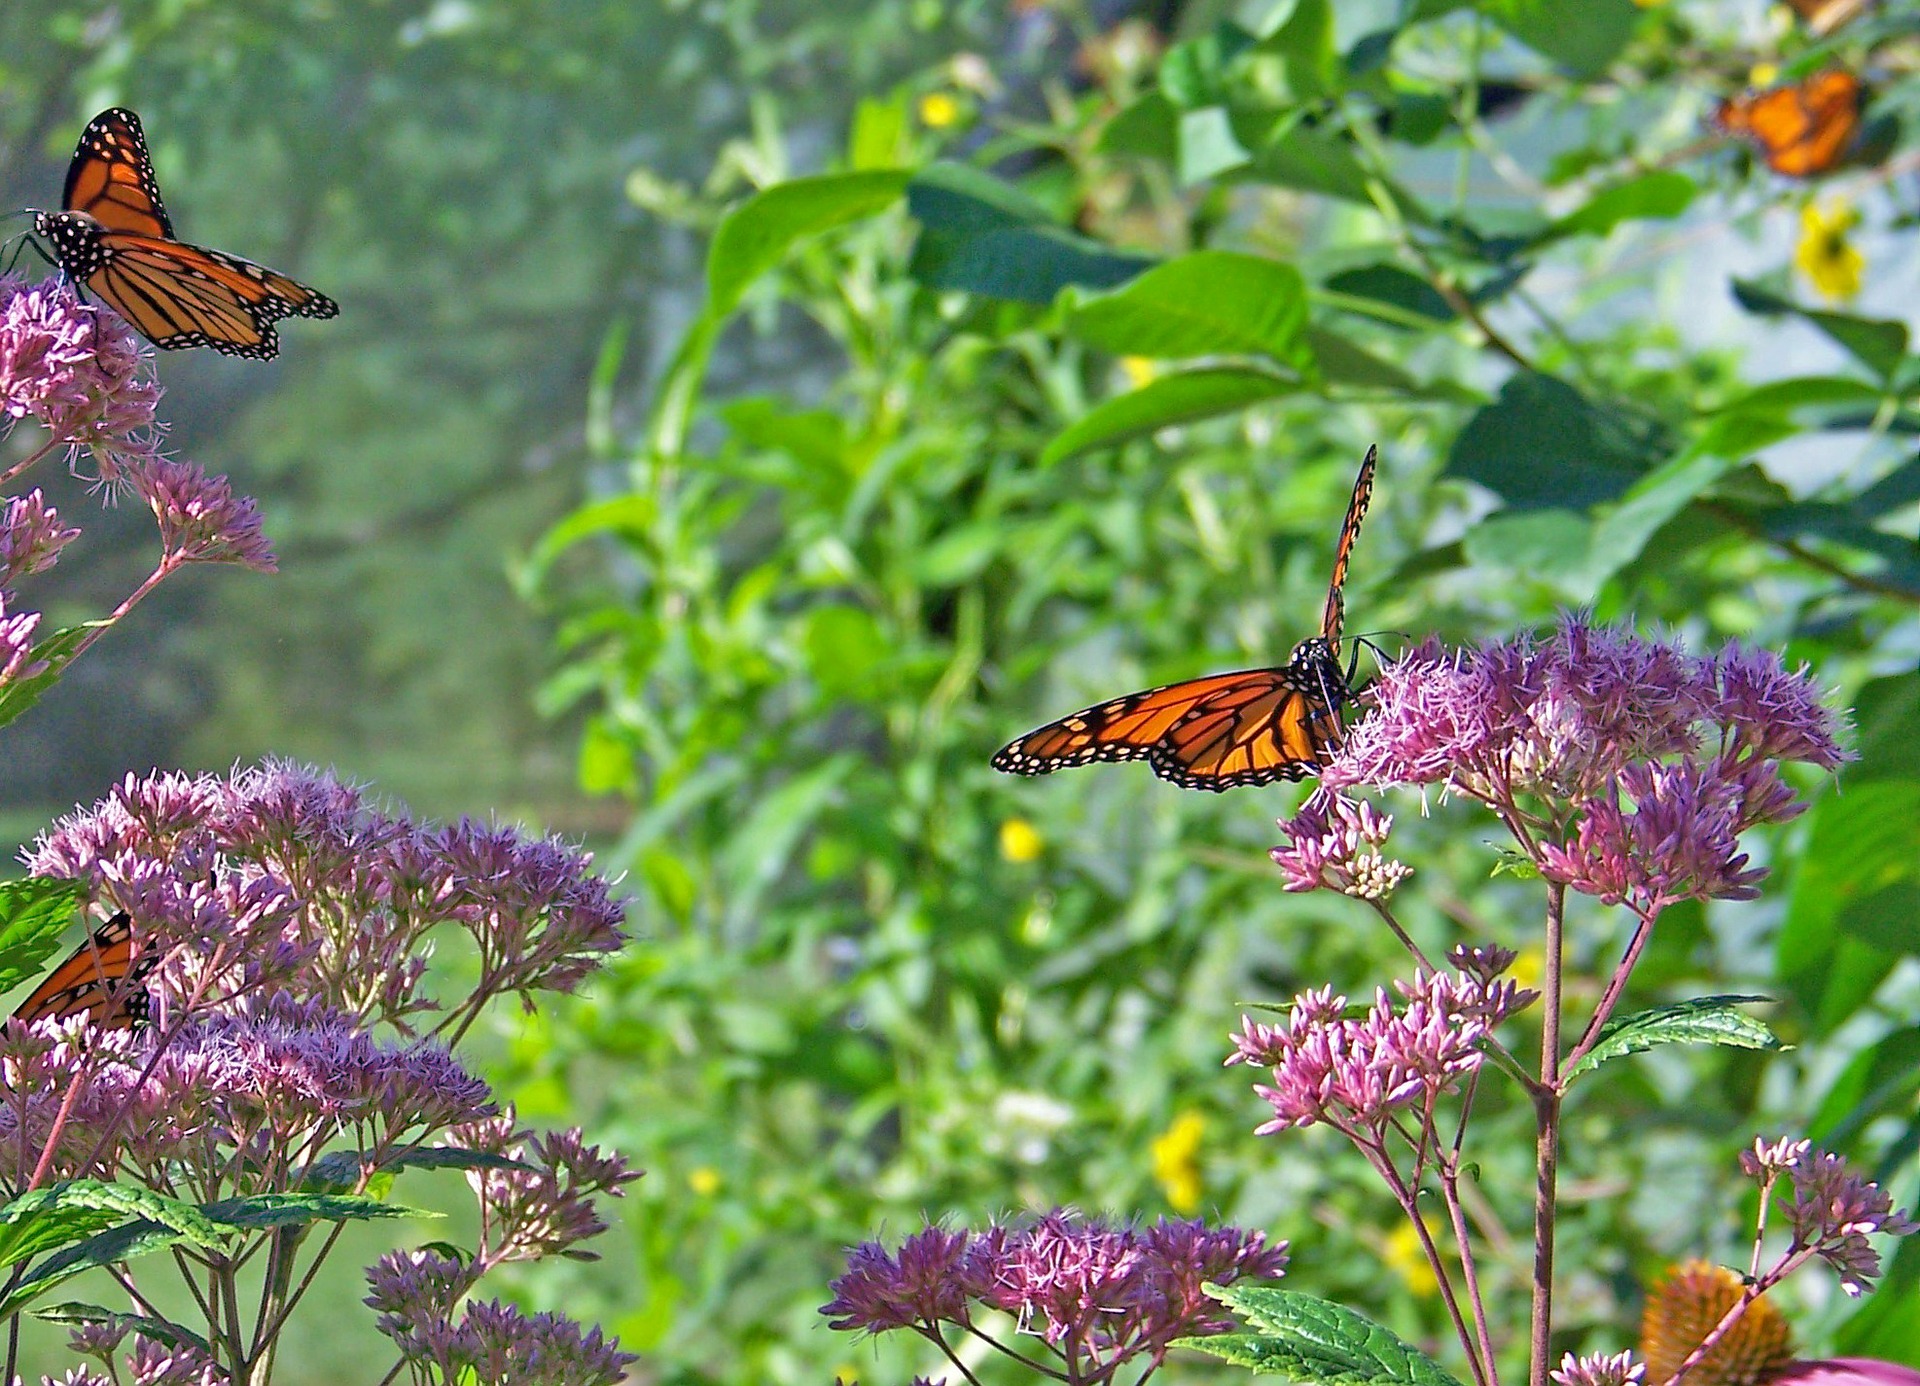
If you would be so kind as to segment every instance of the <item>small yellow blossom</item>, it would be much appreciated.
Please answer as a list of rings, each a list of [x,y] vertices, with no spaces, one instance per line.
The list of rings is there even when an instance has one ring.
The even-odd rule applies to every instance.
[[[1438,1280],[1427,1258],[1418,1234],[1411,1222],[1402,1219],[1388,1235],[1382,1259],[1416,1297],[1429,1298],[1438,1293]],[[1434,1229],[1429,1222],[1428,1229],[1430,1236]]]
[[[1666,0],[1634,0],[1634,3],[1641,8],[1654,8],[1666,3]]]
[[[930,129],[939,130],[951,127],[961,119],[961,105],[951,93],[937,91],[921,96],[918,105],[918,113],[921,123]]]
[[[1149,358],[1130,355],[1119,358],[1119,366],[1132,388],[1138,389],[1151,382],[1159,373],[1157,363]]]
[[[1154,1176],[1162,1187],[1169,1206],[1182,1215],[1193,1213],[1201,1204],[1203,1187],[1198,1155],[1205,1128],[1204,1118],[1199,1112],[1190,1110],[1178,1114],[1165,1133],[1152,1140],[1150,1149]]]
[[[1518,950],[1515,960],[1505,975],[1505,979],[1509,980],[1526,989],[1539,989],[1544,979],[1544,950],[1537,946],[1528,946]]]
[[[1046,841],[1030,821],[1020,818],[1011,818],[1002,823],[999,832],[999,847],[1002,857],[1009,862],[1019,864],[1031,863],[1040,857]]]
[[[1860,292],[1866,257],[1848,240],[1849,232],[1859,223],[1859,213],[1848,203],[1841,199],[1825,210],[1812,200],[1802,207],[1802,233],[1793,257],[1794,263],[1822,296],[1831,301],[1849,301]]]
[[[687,1176],[689,1188],[699,1197],[710,1197],[720,1189],[723,1180],[719,1171],[709,1166],[700,1166],[691,1170]]]
[[[1748,74],[1748,86],[1755,89],[1771,87],[1777,82],[1780,76],[1780,67],[1772,62],[1761,62],[1753,65]]]

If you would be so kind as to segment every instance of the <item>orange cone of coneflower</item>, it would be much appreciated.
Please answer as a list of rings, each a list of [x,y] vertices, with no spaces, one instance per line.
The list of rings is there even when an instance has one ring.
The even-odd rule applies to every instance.
[[[1651,1287],[1643,1314],[1640,1351],[1646,1365],[1646,1386],[1658,1386],[1669,1379],[1740,1298],[1746,1285],[1734,1271],[1702,1261],[1690,1261],[1674,1268]],[[1763,1386],[1794,1362],[1788,1322],[1764,1295],[1754,1301],[1724,1337],[1689,1372],[1684,1386]]]

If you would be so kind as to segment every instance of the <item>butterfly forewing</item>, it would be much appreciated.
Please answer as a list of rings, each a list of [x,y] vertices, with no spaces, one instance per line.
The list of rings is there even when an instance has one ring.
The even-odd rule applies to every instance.
[[[63,195],[63,208],[88,214],[107,229],[172,239],[173,229],[161,199],[138,115],[124,108],[112,108],[97,115],[83,131],[68,172]]]
[[[1859,79],[1846,69],[1830,68],[1800,82],[1725,101],[1716,112],[1716,123],[1725,131],[1747,137],[1758,146],[1767,165],[1788,176],[1809,177],[1831,170],[1849,150],[1859,126],[1862,90]]]
[[[1352,551],[1371,499],[1378,450],[1377,446],[1370,446],[1358,473],[1337,544],[1327,601],[1323,612],[1322,635],[1337,659],[1344,614],[1344,592]]]

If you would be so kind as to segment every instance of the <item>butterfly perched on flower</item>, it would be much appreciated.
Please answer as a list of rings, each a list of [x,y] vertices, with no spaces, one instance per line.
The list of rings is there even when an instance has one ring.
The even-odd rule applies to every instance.
[[[146,1024],[149,998],[142,981],[152,970],[152,960],[143,961],[136,950],[129,915],[118,911],[61,963],[53,969],[14,1011],[14,1018],[27,1023],[49,1017],[60,1021],[85,1014],[105,1028],[129,1028]]]
[[[333,318],[339,309],[332,299],[277,272],[244,259],[176,240],[158,189],[140,121],[130,109],[112,108],[96,116],[83,131],[67,174],[61,212],[37,212],[34,230],[49,242],[63,272],[103,299],[159,349],[206,347],[228,354],[264,360],[276,355],[279,348],[274,322],[287,317]]]
[[[1804,80],[1722,101],[1713,119],[1720,130],[1752,140],[1771,169],[1793,177],[1813,177],[1833,169],[1848,152],[1860,127],[1863,87],[1858,77],[1844,68],[1829,68]]]
[[[1341,708],[1352,697],[1351,672],[1340,665],[1340,638],[1344,614],[1344,587],[1352,549],[1370,500],[1378,448],[1370,448],[1359,470],[1339,538],[1320,634],[1298,643],[1285,665],[1216,674],[1130,694],[1076,712],[1022,736],[997,752],[991,764],[1001,771],[1032,776],[1096,762],[1146,759],[1155,774],[1185,788],[1213,791],[1303,778],[1316,772],[1341,736]]]

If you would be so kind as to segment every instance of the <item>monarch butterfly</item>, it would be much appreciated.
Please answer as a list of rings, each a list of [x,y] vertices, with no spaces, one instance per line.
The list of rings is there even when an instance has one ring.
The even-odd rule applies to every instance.
[[[281,274],[241,258],[176,240],[158,190],[140,121],[130,109],[110,108],[94,118],[83,132],[66,176],[61,213],[37,212],[34,230],[50,242],[63,272],[91,289],[160,349],[206,346],[227,354],[263,360],[276,356],[279,344],[273,322],[291,316],[330,318],[339,311],[333,300]]]
[[[1340,535],[1320,634],[1298,643],[1285,665],[1211,675],[1124,696],[1081,710],[1020,737],[997,752],[991,764],[1000,771],[1034,776],[1093,762],[1146,759],[1155,774],[1185,788],[1213,791],[1303,778],[1315,772],[1341,737],[1340,709],[1351,696],[1350,672],[1340,668],[1339,644],[1344,612],[1344,586],[1352,550],[1370,499],[1378,453],[1370,447],[1360,468]]]
[[[107,1029],[143,1026],[148,1018],[148,996],[142,981],[154,966],[151,959],[143,963],[136,955],[129,916],[122,911],[111,916],[102,927],[50,973],[14,1011],[14,1018],[27,1023],[47,1017],[63,1020],[85,1014]]]
[[[1830,68],[1800,82],[1722,101],[1715,115],[1715,123],[1724,132],[1747,137],[1757,145],[1766,163],[1776,172],[1794,177],[1811,177],[1831,170],[1848,150],[1860,125],[1862,86],[1857,76],[1843,68]]]

